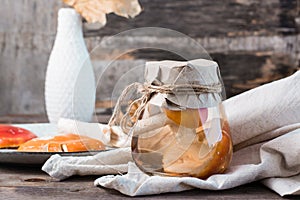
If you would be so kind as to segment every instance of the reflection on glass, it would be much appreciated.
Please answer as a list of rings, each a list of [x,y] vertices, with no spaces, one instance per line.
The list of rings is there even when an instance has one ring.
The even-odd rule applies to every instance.
[[[213,174],[219,173],[223,173],[229,165],[232,155],[232,144],[228,124],[221,103],[219,106],[207,108],[174,110],[165,107],[153,106],[153,105],[146,107],[142,120],[138,122],[133,130],[132,149],[133,158],[140,169],[145,172],[151,174],[158,174],[170,176],[192,176],[205,179]]]

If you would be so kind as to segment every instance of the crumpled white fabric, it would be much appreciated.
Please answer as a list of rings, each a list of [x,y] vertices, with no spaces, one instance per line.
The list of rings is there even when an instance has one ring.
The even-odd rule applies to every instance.
[[[283,191],[281,184],[287,184],[278,178],[273,178],[264,180],[264,184],[278,192],[281,195],[292,194],[300,191],[300,164],[299,160],[300,150],[299,146],[300,134],[300,129],[299,129],[275,139],[261,146],[260,151],[261,162],[258,164],[250,164],[234,165],[230,167],[226,174],[219,174],[211,176],[206,180],[202,180],[197,178],[185,177],[172,177],[150,176],[145,174],[138,169],[134,163],[129,163],[129,169],[127,175],[107,176],[99,178],[95,181],[95,185],[103,186],[103,187],[115,189],[126,195],[133,196],[157,194],[167,192],[177,192],[195,188],[215,190],[227,189],[258,180],[271,177],[276,177],[281,176],[290,178],[286,178],[291,184],[285,186]],[[243,156],[249,157],[256,156],[256,151],[249,155],[246,151]],[[298,163],[294,161],[298,159]]]
[[[74,175],[78,175],[82,176],[87,175],[94,175],[115,174],[119,174],[124,173],[128,171],[128,162],[132,161],[131,152],[130,147],[126,148],[121,148],[102,152],[97,154],[93,156],[79,157],[63,157],[57,154],[52,156],[46,162],[41,169],[46,172],[51,176],[56,178],[62,180]]]
[[[294,194],[300,194],[300,70],[293,75],[287,78],[267,84],[224,101],[224,105],[231,130],[235,151],[233,156],[233,160],[230,167],[225,174],[220,174],[214,175],[205,180],[188,177],[171,177],[149,176],[141,172],[131,161],[129,149],[124,153],[112,151],[106,164],[111,167],[110,160],[121,159],[122,155],[128,156],[128,161],[120,164],[128,166],[128,173],[125,175],[110,175],[101,177],[95,181],[95,185],[115,189],[124,194],[132,196],[155,194],[188,190],[195,188],[217,190],[230,188],[254,181],[258,180],[281,195]],[[70,158],[54,156],[49,159],[42,168],[52,176],[59,179],[63,179],[72,175],[105,174],[103,170],[105,166],[91,160],[97,160],[97,157],[108,152],[103,152],[93,157],[83,158]],[[110,174],[119,174],[117,170]]]

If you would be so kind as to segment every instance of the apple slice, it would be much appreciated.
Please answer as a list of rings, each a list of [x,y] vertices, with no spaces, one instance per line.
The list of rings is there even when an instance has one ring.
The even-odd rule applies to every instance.
[[[22,144],[32,139],[37,137],[35,134],[23,128],[13,126],[9,125],[6,125],[2,124],[4,125],[0,125],[0,148],[16,148],[20,146]]]
[[[64,134],[51,137],[43,137],[34,139],[27,142],[21,145],[18,149],[18,151],[29,152],[72,152],[89,151],[104,150],[105,148],[104,144],[100,141],[89,137],[70,133],[71,134]]]
[[[208,114],[208,109],[206,108],[201,108],[197,109],[193,109],[179,110],[180,111],[174,110],[164,109],[164,113],[165,112],[167,117],[172,120],[172,121],[178,125],[180,125],[189,128],[197,128],[201,126],[207,120]]]

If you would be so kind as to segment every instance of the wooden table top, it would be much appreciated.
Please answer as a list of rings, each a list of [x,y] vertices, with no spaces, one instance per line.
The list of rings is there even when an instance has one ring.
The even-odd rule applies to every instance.
[[[104,188],[94,186],[93,183],[99,176],[88,176],[82,177],[76,176],[60,182],[52,178],[41,170],[41,166],[25,166],[11,165],[0,163],[0,199],[17,199],[28,200],[37,199],[41,200],[46,199],[56,199],[54,200],[63,199],[119,199],[130,198],[116,191]],[[135,197],[135,199],[187,199],[185,198],[192,199],[282,199],[279,195],[258,182],[256,182],[228,190],[220,191],[212,191],[196,189],[178,193],[170,193],[141,197]],[[45,118],[31,116],[31,121],[26,117],[19,116],[11,117],[8,116],[0,118],[1,123],[3,123],[8,119],[7,123],[14,123],[13,117],[18,123],[44,121]],[[299,196],[289,196],[284,199],[299,199]]]
[[[97,176],[88,176],[82,177],[76,176],[60,182],[52,178],[42,171],[41,171],[39,167],[30,167],[6,165],[0,164],[0,199],[18,199],[27,200],[37,199],[41,200],[46,199],[56,199],[54,200],[63,199],[112,199],[110,200],[130,198],[116,191],[99,187],[95,187],[93,183]],[[270,190],[258,182],[223,191],[212,191],[196,189],[184,192],[176,193],[171,193],[141,197],[135,197],[135,199],[181,199],[185,198],[192,199],[282,199],[279,195]],[[287,199],[299,199],[299,196],[291,196]]]

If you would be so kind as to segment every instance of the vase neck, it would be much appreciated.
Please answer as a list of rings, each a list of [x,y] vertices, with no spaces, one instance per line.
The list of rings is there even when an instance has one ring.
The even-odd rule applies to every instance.
[[[67,35],[74,34],[78,34],[82,35],[82,23],[80,15],[73,9],[69,8],[63,8],[59,10],[58,17],[58,21],[57,34],[60,35],[66,36]]]

